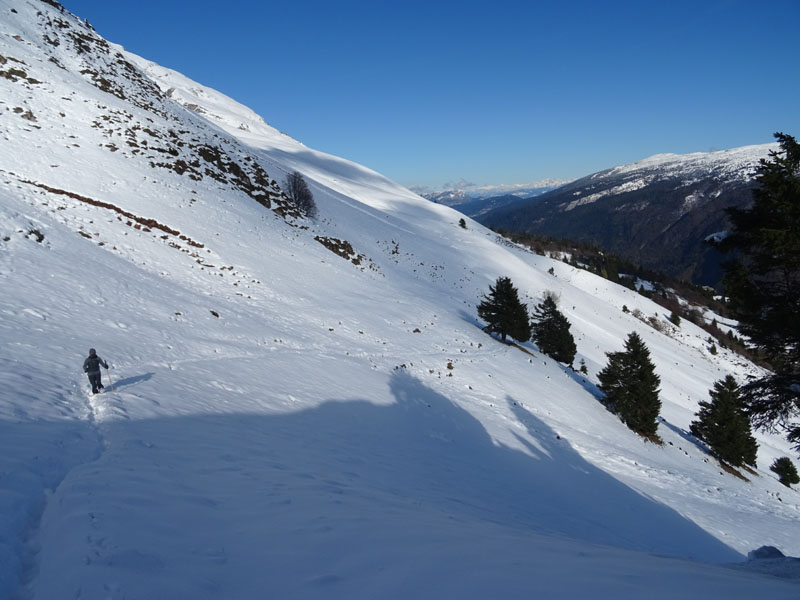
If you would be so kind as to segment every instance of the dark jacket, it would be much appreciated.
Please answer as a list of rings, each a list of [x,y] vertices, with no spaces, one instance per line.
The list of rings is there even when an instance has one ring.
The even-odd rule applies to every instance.
[[[104,368],[108,369],[108,365],[103,359],[96,355],[86,357],[83,367],[85,373],[90,374],[95,373],[99,373],[101,364]]]

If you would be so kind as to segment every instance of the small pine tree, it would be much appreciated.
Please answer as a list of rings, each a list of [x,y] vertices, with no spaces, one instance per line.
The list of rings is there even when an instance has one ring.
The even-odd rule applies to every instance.
[[[706,443],[717,458],[733,466],[755,465],[758,445],[752,434],[750,423],[745,413],[738,384],[732,376],[728,375],[725,379],[716,382],[710,392],[711,402],[701,401],[697,420],[690,424],[691,433]]]
[[[770,470],[777,474],[781,483],[787,487],[791,487],[791,484],[796,484],[800,483],[800,476],[795,466],[789,457],[781,457],[776,459],[770,467]]]
[[[672,324],[678,327],[680,326],[681,322],[681,317],[679,313],[679,312],[673,310],[671,314],[669,319]]]
[[[527,306],[519,300],[518,292],[508,277],[498,277],[494,286],[490,286],[490,292],[478,306],[478,316],[488,323],[484,330],[490,333],[499,333],[503,343],[508,335],[521,342],[528,341],[532,335]]]
[[[547,296],[544,301],[535,307],[532,321],[532,339],[543,353],[560,362],[571,365],[574,359],[577,350],[575,342],[570,330],[570,324],[567,318],[558,309],[552,296]]]
[[[580,362],[580,366],[579,370],[582,374],[587,375],[588,375],[588,369],[586,364],[585,359],[582,358]]]
[[[625,343],[625,351],[607,353],[609,363],[598,373],[599,387],[605,394],[605,404],[620,417],[623,422],[632,430],[644,436],[656,436],[658,424],[657,420],[661,406],[659,391],[660,380],[650,359],[649,351],[639,335],[632,331]]]

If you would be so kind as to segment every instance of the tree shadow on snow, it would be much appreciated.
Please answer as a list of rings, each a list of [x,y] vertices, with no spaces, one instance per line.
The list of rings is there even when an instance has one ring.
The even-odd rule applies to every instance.
[[[682,438],[689,444],[693,445],[702,452],[705,456],[713,457],[708,448],[703,442],[694,436],[691,432],[678,427],[672,424],[662,417],[659,417],[659,423],[663,425],[675,433]]]
[[[473,415],[402,369],[389,376],[389,389],[395,403],[383,406],[361,399],[331,400],[309,410],[272,416],[207,416],[134,423],[113,423],[113,427],[151,429],[141,439],[164,436],[169,440],[185,438],[188,448],[198,439],[209,441],[219,437],[218,447],[226,447],[228,437],[236,436],[236,448],[248,448],[249,457],[232,454],[232,462],[250,461],[255,457],[280,457],[281,469],[302,473],[328,491],[356,487],[433,507],[453,518],[498,523],[511,528],[558,535],[594,543],[638,551],[723,562],[742,560],[739,554],[667,506],[646,497],[584,460],[565,440],[559,438],[549,426],[508,398],[509,407],[528,433],[515,435],[524,451],[496,443]],[[214,485],[224,487],[225,471]]]
[[[572,368],[564,367],[564,372],[574,381],[597,400],[602,403],[602,399],[604,398],[604,394],[597,384],[593,383],[589,378],[578,371],[576,371]]]
[[[459,315],[463,322],[480,330],[484,332],[484,324],[477,318],[475,314],[470,313],[465,310],[460,310]]]
[[[563,533],[598,543],[659,554],[717,561],[730,561],[741,560],[742,556],[669,507],[632,489],[604,471],[590,464],[577,453],[567,441],[509,396],[507,402],[520,423],[526,427],[529,437],[516,435],[517,439],[536,459],[535,476],[540,483],[536,497],[541,506],[557,511]]]
[[[116,390],[119,388],[126,387],[138,384],[151,379],[156,373],[148,373],[125,378],[114,382],[114,389]]]
[[[104,513],[107,524],[120,523],[118,535],[135,535],[139,547],[156,549],[159,544],[159,528],[166,525],[192,532],[198,523],[208,523],[209,536],[227,536],[227,523],[238,523],[247,536],[242,549],[263,554],[263,561],[273,561],[272,574],[280,571],[284,554],[293,566],[307,561],[324,561],[328,555],[314,545],[325,543],[336,525],[337,544],[359,544],[368,537],[376,551],[403,554],[418,546],[435,547],[444,566],[466,548],[476,556],[485,540],[472,532],[491,532],[495,549],[506,532],[522,537],[527,532],[615,548],[715,562],[739,562],[742,556],[673,510],[624,485],[585,460],[549,426],[508,397],[508,405],[522,428],[515,434],[519,449],[496,442],[470,413],[402,369],[389,375],[388,388],[394,402],[382,405],[362,399],[331,399],[311,409],[279,414],[205,414],[146,420],[109,420],[104,423],[105,444],[102,458],[80,473],[81,489],[91,489],[90,502]],[[21,444],[37,438],[57,456],[63,449],[44,441],[67,437],[69,433],[45,428],[41,423],[14,424]],[[297,536],[304,542],[287,555],[282,546]],[[151,373],[120,381],[121,386],[148,381]],[[460,540],[456,547],[439,545],[441,539]],[[41,504],[45,489],[29,497]],[[77,490],[72,502],[89,502]],[[49,459],[39,447],[35,462]],[[235,545],[238,538],[228,536],[223,543]],[[308,532],[311,526],[320,526],[319,533]],[[86,517],[75,507],[76,519]],[[97,458],[90,453],[79,462]],[[70,495],[70,485],[60,493]]]
[[[532,343],[528,342],[520,342],[513,338],[507,336],[507,341],[503,342],[501,338],[495,334],[488,333],[485,329],[486,325],[476,318],[475,315],[469,313],[461,309],[460,314],[462,321],[468,325],[480,330],[484,334],[488,337],[487,342],[492,341],[508,347],[515,347],[532,356],[537,357],[538,351]]]

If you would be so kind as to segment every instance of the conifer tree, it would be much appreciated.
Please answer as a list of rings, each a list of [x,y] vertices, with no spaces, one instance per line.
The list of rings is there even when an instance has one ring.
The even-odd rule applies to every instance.
[[[600,383],[599,387],[605,394],[605,404],[620,417],[623,422],[632,430],[644,436],[654,436],[657,431],[657,420],[662,402],[659,397],[659,388],[660,380],[650,359],[650,353],[643,341],[634,331],[627,338],[624,351],[607,353],[608,363],[598,375]]]
[[[792,484],[800,483],[800,477],[796,468],[790,458],[785,456],[776,459],[770,467],[770,470],[777,474],[781,483],[790,488]]]
[[[739,329],[759,351],[764,352],[775,371],[743,386],[741,394],[749,415],[756,426],[772,429],[777,426],[788,432],[788,437],[800,449],[800,303],[800,172],[800,144],[791,136],[776,132],[781,151],[771,151],[769,160],[762,160],[759,167],[753,205],[748,209],[729,209],[728,214],[733,226],[730,234],[718,245],[722,251],[731,253],[735,258],[725,265],[725,290],[740,325]]]
[[[560,362],[572,365],[577,349],[572,335],[570,331],[570,324],[567,318],[559,311],[555,302],[551,296],[547,296],[543,301],[535,307],[532,319],[532,339],[543,353]]]
[[[756,465],[758,444],[752,434],[749,420],[744,411],[737,382],[730,374],[725,379],[715,382],[713,389],[709,393],[712,402],[701,401],[697,420],[692,422],[690,427],[691,433],[706,443],[717,458],[733,466]]]
[[[488,323],[484,330],[490,333],[499,333],[503,342],[509,336],[521,342],[525,342],[530,339],[531,331],[527,307],[519,299],[518,292],[508,277],[498,277],[494,286],[490,286],[490,292],[478,306],[478,316]]]

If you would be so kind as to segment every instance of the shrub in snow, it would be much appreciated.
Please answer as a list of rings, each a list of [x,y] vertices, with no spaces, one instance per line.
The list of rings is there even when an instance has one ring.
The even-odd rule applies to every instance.
[[[560,294],[553,290],[545,290],[542,297],[546,300],[548,299],[552,301],[557,307],[560,302]]]
[[[306,216],[310,218],[316,217],[317,213],[316,203],[310,190],[302,175],[298,171],[294,171],[287,176],[285,184],[285,192],[288,197],[293,200],[298,209]]]
[[[45,236],[36,228],[31,228],[28,232],[27,237],[36,241],[40,243],[43,241]]]
[[[648,317],[647,322],[650,326],[661,333],[667,333],[667,328],[665,322],[661,321],[657,316]]]
[[[781,457],[776,459],[770,467],[770,470],[777,474],[780,482],[787,487],[791,487],[791,484],[795,484],[800,483],[800,476],[795,466],[789,457]]]

